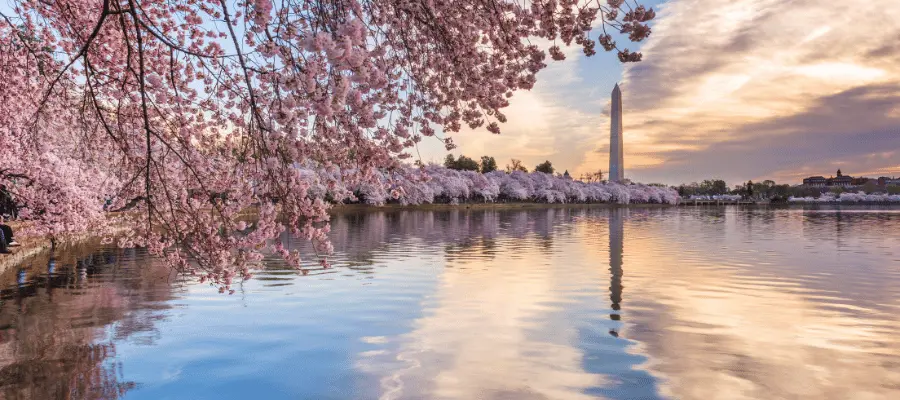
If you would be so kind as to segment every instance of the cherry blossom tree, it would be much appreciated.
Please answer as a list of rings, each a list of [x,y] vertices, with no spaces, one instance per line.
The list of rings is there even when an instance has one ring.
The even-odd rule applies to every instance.
[[[300,263],[300,254],[289,252],[276,240],[283,231],[314,241],[316,253],[325,254],[331,249],[326,239],[329,202],[357,201],[353,188],[362,189],[371,202],[401,197],[395,171],[424,137],[435,137],[452,149],[451,134],[465,126],[498,133],[506,117],[502,111],[516,91],[531,89],[548,59],[563,60],[562,46],[579,46],[587,56],[594,55],[597,42],[624,62],[640,61],[641,54],[616,45],[612,33],[637,43],[649,35],[654,12],[629,0],[534,0],[527,2],[500,0],[246,0],[53,0],[11,0],[0,12],[0,178],[23,205],[23,215],[32,231],[61,238],[80,232],[108,235],[125,227],[120,246],[144,246],[184,272],[198,270],[203,278],[224,286],[249,275],[249,266],[262,258],[261,249],[272,248],[293,263]],[[458,196],[462,187],[448,180],[434,196]],[[254,209],[257,216],[249,226],[241,214]],[[126,211],[112,217],[101,210],[109,198],[109,210]],[[482,185],[480,194],[491,196],[495,188]]]
[[[788,201],[794,203],[857,203],[861,202],[870,203],[900,203],[900,195],[895,195],[883,193],[868,193],[860,191],[856,193],[848,192],[842,193],[838,196],[829,192],[824,193],[819,197],[790,197]]]
[[[549,203],[570,203],[677,204],[679,200],[678,192],[673,188],[638,184],[624,185],[618,183],[584,182],[538,172],[527,173],[519,171],[508,173],[496,171],[485,174],[469,171],[460,171],[437,165],[431,164],[421,168],[406,167],[397,169],[392,176],[380,175],[381,183],[375,184],[364,182],[351,190],[358,193],[357,201],[373,205],[394,204],[410,205],[438,203],[526,202]]]

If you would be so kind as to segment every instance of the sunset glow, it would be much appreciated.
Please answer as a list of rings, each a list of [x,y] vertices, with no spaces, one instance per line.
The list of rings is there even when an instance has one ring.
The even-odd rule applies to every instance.
[[[642,182],[659,181],[672,184],[718,176],[727,180],[766,179],[795,183],[811,173],[827,174],[843,163],[856,175],[899,174],[896,160],[876,155],[900,150],[900,110],[894,105],[900,96],[900,29],[893,21],[900,19],[900,8],[890,0],[879,0],[861,3],[787,3],[779,1],[674,0],[653,6],[660,11],[648,41],[643,45],[644,59],[621,70],[612,62],[570,52],[566,61],[554,63],[539,75],[535,89],[514,98],[507,112],[509,120],[500,136],[468,131],[454,136],[459,147],[454,153],[474,156],[491,155],[504,162],[517,157],[532,166],[546,159],[575,174],[604,169],[608,164],[608,94],[616,82],[623,82],[626,166],[631,177]],[[440,161],[443,151],[427,143],[421,153],[426,160]],[[864,26],[879,26],[879,29],[859,29]]]

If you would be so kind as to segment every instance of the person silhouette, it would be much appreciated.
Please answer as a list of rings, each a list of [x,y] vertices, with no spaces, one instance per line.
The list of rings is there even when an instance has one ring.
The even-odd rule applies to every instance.
[[[9,215],[13,219],[18,219],[18,211],[17,206],[13,197],[9,192],[7,186],[4,184],[0,184],[0,216]]]
[[[8,226],[2,223],[4,217],[0,216],[0,254],[9,254],[10,252],[8,248],[7,236],[6,229]],[[10,230],[11,232],[11,227]]]

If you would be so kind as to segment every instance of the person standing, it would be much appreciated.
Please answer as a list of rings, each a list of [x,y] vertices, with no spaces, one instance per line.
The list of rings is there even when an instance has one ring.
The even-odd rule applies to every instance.
[[[8,212],[7,208],[9,193],[8,193],[6,185],[0,183],[0,216],[6,215]]]
[[[3,231],[4,230],[0,230],[0,254],[7,254],[11,253],[8,249],[6,242],[5,235]]]
[[[6,254],[10,253],[9,248],[8,250],[9,244],[13,243],[12,230],[8,225],[4,224],[4,217],[0,214],[0,254]]]
[[[17,219],[18,215],[17,208],[15,201],[12,195],[8,190],[6,184],[0,184],[0,216],[9,215],[13,219]]]

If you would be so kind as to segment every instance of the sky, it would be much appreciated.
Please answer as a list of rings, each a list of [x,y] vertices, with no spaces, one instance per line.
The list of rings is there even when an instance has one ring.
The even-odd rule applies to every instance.
[[[560,171],[567,170],[574,175],[608,168],[609,94],[618,81],[623,90],[626,177],[639,182],[677,184],[712,178],[723,178],[731,185],[750,179],[794,183],[809,175],[833,176],[838,168],[852,176],[900,176],[900,24],[900,4],[895,0],[824,2],[817,0],[672,0],[642,2],[659,11],[650,38],[642,44],[643,62],[622,66],[611,52],[585,58],[578,49],[569,49],[566,61],[554,62],[539,74],[535,89],[517,93],[505,111],[510,121],[502,126],[503,134],[494,135],[482,130],[452,134],[458,148],[452,152],[473,157],[493,155],[501,167],[518,157],[530,168],[547,159]],[[436,140],[419,147],[423,161],[440,162],[447,153]]]

